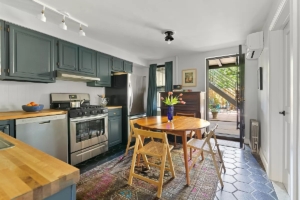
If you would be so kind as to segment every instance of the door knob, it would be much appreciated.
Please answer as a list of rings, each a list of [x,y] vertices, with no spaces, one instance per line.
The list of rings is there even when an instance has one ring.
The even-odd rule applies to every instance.
[[[279,114],[283,114],[281,115],[285,116],[285,111],[281,111],[283,112],[279,112]]]

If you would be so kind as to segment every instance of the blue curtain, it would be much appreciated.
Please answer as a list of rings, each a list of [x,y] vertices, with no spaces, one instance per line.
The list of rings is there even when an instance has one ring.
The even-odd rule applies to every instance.
[[[149,68],[149,80],[148,89],[147,106],[147,116],[156,116],[157,114],[157,93],[156,76],[157,64],[151,64]]]
[[[168,92],[173,90],[173,63],[171,60],[170,62],[166,62],[165,65],[165,92]]]

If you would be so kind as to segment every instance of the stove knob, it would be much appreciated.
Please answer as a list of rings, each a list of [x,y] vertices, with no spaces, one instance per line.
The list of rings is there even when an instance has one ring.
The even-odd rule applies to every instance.
[[[77,115],[80,116],[82,115],[82,112],[78,112]]]
[[[87,115],[89,113],[85,111],[84,113],[83,111],[84,115]]]

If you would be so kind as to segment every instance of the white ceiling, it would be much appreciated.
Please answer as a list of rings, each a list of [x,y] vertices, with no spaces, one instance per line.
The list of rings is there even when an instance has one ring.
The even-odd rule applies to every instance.
[[[89,28],[84,28],[87,36],[109,44],[132,53],[141,58],[149,60],[162,58],[235,46],[245,43],[245,39],[248,34],[262,30],[263,26],[272,3],[272,0],[190,0],[186,1],[180,0],[91,0],[40,0],[51,6],[69,13],[74,17],[88,24]],[[1,2],[12,6],[35,15],[40,12],[41,7],[29,0],[0,0]],[[160,33],[166,29],[171,29],[176,31],[173,42],[169,46],[164,40],[164,36]],[[55,23],[59,24],[61,17],[46,10],[47,23]],[[72,31],[78,31],[78,25],[66,20],[68,27]]]

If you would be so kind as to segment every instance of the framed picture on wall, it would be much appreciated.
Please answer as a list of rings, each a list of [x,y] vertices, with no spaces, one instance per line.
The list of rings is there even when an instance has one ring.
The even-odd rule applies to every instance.
[[[196,69],[185,69],[187,70],[182,70],[182,86],[185,87],[192,87],[196,86],[197,82],[197,74]]]

